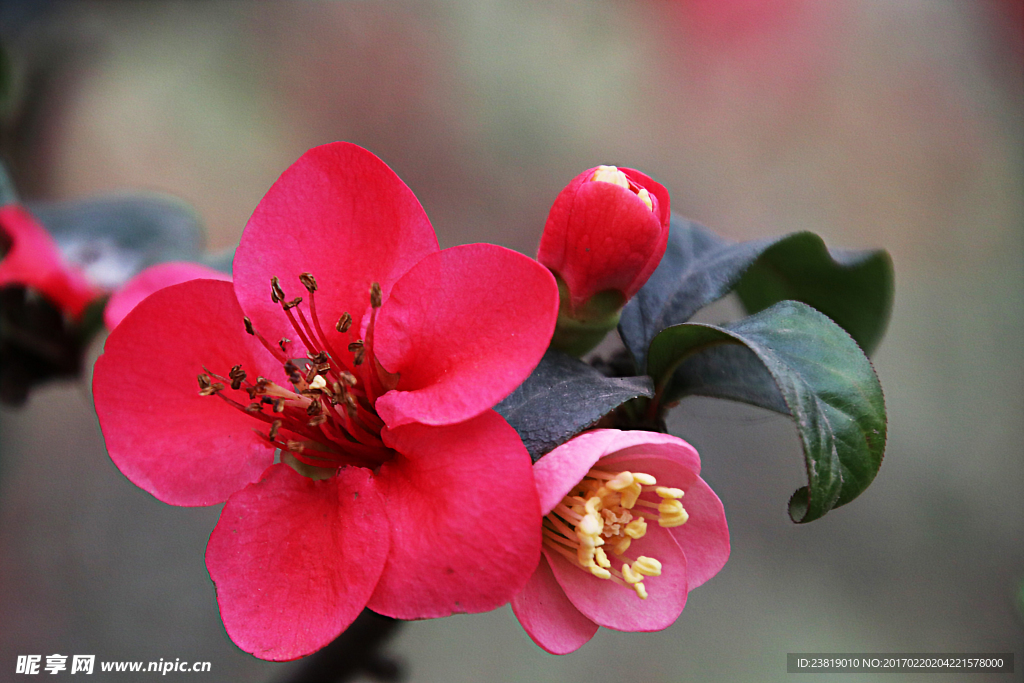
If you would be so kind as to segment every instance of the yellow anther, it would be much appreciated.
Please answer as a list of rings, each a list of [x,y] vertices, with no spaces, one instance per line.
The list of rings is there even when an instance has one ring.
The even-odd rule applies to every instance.
[[[595,566],[594,557],[595,552],[593,547],[587,548],[582,546],[577,549],[577,559],[582,567],[588,568],[594,566]]]
[[[623,471],[607,482],[605,486],[609,489],[613,491],[619,492],[633,485],[634,482],[632,473],[627,471]]]
[[[624,532],[626,536],[632,539],[637,539],[641,538],[645,535],[647,526],[646,521],[643,517],[638,517],[626,525]]]
[[[635,483],[621,491],[622,495],[621,506],[627,509],[632,509],[635,505],[642,491],[641,484]]]
[[[653,212],[653,203],[649,193],[645,188],[641,188],[637,194],[639,198],[647,207],[647,208]]]
[[[321,375],[317,375],[312,381],[309,385],[310,389],[319,390],[324,389],[327,385],[325,378]]]
[[[632,570],[644,576],[660,576],[662,572],[662,564],[656,559],[644,556],[639,556],[632,566]]]
[[[618,542],[612,549],[613,553],[620,555],[624,553],[629,547],[633,539],[629,537],[625,537]]]
[[[595,560],[597,564],[601,567],[605,568],[609,568],[611,565],[610,561],[609,561],[605,552],[602,548],[595,548]]]
[[[682,505],[677,499],[664,499],[658,506],[658,511],[661,516],[672,516],[677,515],[684,510]]]
[[[628,584],[633,584],[640,583],[644,577],[633,570],[629,565],[624,563],[622,566],[622,573],[624,581]]]
[[[604,579],[611,579],[611,574],[607,569],[597,566],[593,566],[589,568],[591,573],[599,578]]]
[[[657,495],[663,498],[671,498],[678,499],[684,497],[684,491],[677,488],[661,487],[657,487],[655,491]]]
[[[629,183],[626,176],[614,166],[600,165],[595,171],[591,177],[591,181],[608,182],[628,189]]]
[[[637,595],[642,599],[646,600],[648,596],[646,589],[643,583],[641,582],[632,585]]]
[[[659,517],[659,526],[669,528],[684,525],[688,520],[688,513],[683,509],[677,514],[670,516],[663,516]]]
[[[586,513],[595,515],[600,512],[603,506],[601,498],[594,497],[587,500],[584,506]]]
[[[656,478],[651,475],[644,473],[633,473],[633,477],[634,483],[651,486],[657,484]]]
[[[601,533],[603,525],[603,521],[597,513],[585,515],[577,527],[577,532],[582,533],[588,536],[595,536]]]

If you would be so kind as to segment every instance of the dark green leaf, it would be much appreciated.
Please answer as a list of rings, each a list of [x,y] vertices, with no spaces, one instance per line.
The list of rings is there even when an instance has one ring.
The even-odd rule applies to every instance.
[[[204,245],[204,233],[201,221],[193,209],[183,201],[170,196],[150,193],[116,195],[56,203],[30,204],[29,208],[52,234],[67,259],[85,270],[90,280],[106,288],[114,289],[148,266],[162,262],[176,260],[198,261]]]
[[[793,233],[785,236],[737,243],[725,240],[705,227],[673,214],[668,247],[661,263],[648,282],[624,308],[619,327],[620,334],[636,360],[639,368],[644,368],[650,341],[664,328],[684,322],[700,309],[737,288],[748,310],[758,311],[785,299],[805,301],[833,318],[868,350],[873,350],[884,333],[891,308],[893,279],[891,261],[884,251],[828,251],[820,239],[811,233]]]
[[[2,207],[18,201],[18,197],[11,178],[4,163],[0,160],[0,207]]]
[[[494,408],[516,429],[534,461],[593,424],[620,405],[633,398],[653,396],[653,386],[650,377],[609,378],[584,362],[558,351],[549,350],[529,378]]]
[[[886,416],[881,386],[867,357],[848,334],[826,316],[803,303],[784,301],[752,316],[723,327],[692,323],[668,327],[651,342],[649,367],[662,396],[700,393],[747,401],[776,409],[782,406],[766,392],[765,373],[772,378],[788,414],[794,419],[804,452],[809,485],[797,491],[790,500],[789,512],[795,522],[807,522],[821,517],[831,509],[851,501],[869,485],[880,467],[886,440]],[[752,367],[754,357],[765,370],[741,374]],[[677,385],[695,377],[702,378],[703,384]],[[730,347],[744,349],[727,356],[720,350]]]

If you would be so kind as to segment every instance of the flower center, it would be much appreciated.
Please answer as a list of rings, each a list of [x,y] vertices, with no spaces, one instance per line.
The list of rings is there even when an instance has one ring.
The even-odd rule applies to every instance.
[[[645,577],[655,577],[661,575],[662,565],[657,559],[641,555],[632,560],[627,553],[633,542],[642,539],[646,533],[648,520],[656,520],[661,527],[675,527],[686,523],[688,516],[680,501],[684,494],[681,489],[658,486],[655,478],[649,474],[624,471],[615,473],[593,468],[543,520],[544,543],[578,567],[596,576],[633,589],[642,600],[648,597],[643,581]],[[615,569],[606,551],[607,547],[621,563],[621,571]],[[640,496],[654,492],[660,502],[645,499]]]
[[[269,443],[281,451],[282,459],[303,475],[315,478],[331,477],[338,468],[348,465],[375,468],[392,457],[392,451],[383,444],[379,434],[384,424],[373,408],[377,397],[395,386],[397,377],[386,372],[375,359],[373,352],[373,333],[377,312],[382,302],[381,288],[375,281],[370,290],[371,313],[365,339],[356,338],[352,316],[345,311],[334,326],[347,344],[341,354],[324,333],[315,306],[316,279],[309,272],[298,277],[308,293],[308,318],[302,308],[303,298],[287,299],[278,277],[271,278],[271,300],[280,305],[297,337],[308,351],[304,358],[294,358],[291,353],[292,340],[284,337],[275,344],[268,342],[246,316],[244,323],[247,333],[256,337],[282,365],[291,385],[289,389],[259,375],[253,382],[241,365],[235,365],[223,376],[204,367],[197,379],[201,396],[215,395],[267,426],[267,432],[258,431]]]
[[[637,195],[640,200],[646,205],[649,210],[653,212],[653,202],[647,189],[641,187],[630,181],[626,175],[615,166],[609,166],[603,165],[597,167],[590,179],[591,182],[607,182],[630,190]]]

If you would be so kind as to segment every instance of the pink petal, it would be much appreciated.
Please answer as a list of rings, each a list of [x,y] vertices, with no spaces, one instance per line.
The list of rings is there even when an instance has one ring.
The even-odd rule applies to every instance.
[[[461,612],[472,613],[490,610],[508,602],[523,587],[536,566],[539,555],[541,521],[529,457],[515,431],[494,411],[487,411],[470,421],[442,428],[413,424],[382,432],[385,443],[397,451],[394,459],[381,466],[378,479],[386,498],[392,545],[386,568],[368,606],[376,612],[397,618],[410,619],[439,617]]]
[[[597,429],[579,435],[545,455],[534,466],[534,473],[540,497],[542,514],[548,514],[569,490],[583,479],[587,472],[600,459],[612,454],[625,457],[640,455],[649,455],[668,459],[689,471],[679,483],[689,483],[700,469],[699,457],[694,449],[682,439],[670,435],[643,431],[622,431],[610,429]],[[677,470],[672,469],[672,476],[678,479]],[[608,463],[602,463],[601,468],[609,469]]]
[[[226,630],[236,645],[262,659],[284,661],[307,655],[328,644],[357,617],[373,591],[385,562],[389,545],[385,512],[370,472],[357,468],[345,468],[336,476],[320,482],[305,478],[283,463],[270,467],[260,481],[229,497],[207,547],[206,564],[217,591],[217,597]]]
[[[684,608],[687,595],[687,570],[686,557],[669,532],[656,524],[648,524],[646,535],[633,543],[625,555],[633,560],[642,555],[659,560],[663,567],[661,576],[645,578],[644,583],[648,593],[647,600],[640,599],[632,589],[592,575],[545,545],[542,551],[550,563],[556,579],[573,605],[585,616],[599,625],[622,631],[654,631],[666,628],[676,620]],[[620,570],[625,560],[609,552],[608,557],[615,569]]]
[[[104,311],[104,321],[108,329],[114,329],[134,307],[153,292],[168,286],[196,279],[208,279],[230,281],[230,276],[203,265],[189,262],[170,262],[156,265],[142,271],[111,296]]]
[[[730,538],[723,506],[719,498],[702,479],[698,478],[687,490],[682,502],[689,515],[689,519],[684,525],[670,529],[674,537],[686,555],[689,575],[689,589],[693,590],[718,573],[726,563],[730,554]]]
[[[25,286],[36,290],[69,314],[76,317],[80,315],[87,304],[101,295],[101,291],[89,283],[80,271],[64,261],[55,242],[43,226],[39,224],[29,212],[18,204],[10,204],[0,208],[0,231],[10,244],[8,252],[0,257],[0,286]]]
[[[257,479],[272,462],[274,450],[254,432],[267,426],[215,396],[200,396],[196,377],[206,368],[225,377],[234,364],[242,364],[252,379],[261,374],[284,382],[282,369],[243,327],[242,314],[229,283],[207,280],[195,280],[160,290],[140,303],[111,333],[95,366],[93,385],[96,408],[111,459],[131,481],[166,503],[181,505],[207,505],[223,501],[231,494]],[[232,392],[247,401],[243,392]]]
[[[591,639],[598,629],[598,625],[588,619],[573,606],[556,580],[546,559],[542,557],[539,565],[522,592],[512,599],[511,606],[521,625],[534,642],[549,653],[560,655],[574,652]]]
[[[414,422],[436,425],[458,423],[492,407],[525,380],[540,360],[551,338],[558,310],[558,292],[552,275],[536,262],[520,254],[496,245],[474,244],[447,249],[424,259],[398,281],[380,311],[375,333],[375,354],[386,370],[401,375],[397,390],[389,392],[376,401],[376,410],[391,428]]]
[[[259,331],[272,343],[285,336],[300,345],[279,306],[270,301],[270,278],[277,275],[289,300],[300,295],[308,302],[308,294],[297,278],[302,273],[311,272],[317,280],[316,305],[325,333],[333,339],[335,322],[347,310],[354,318],[354,329],[359,331],[361,319],[368,307],[371,283],[379,282],[386,297],[395,281],[422,258],[438,250],[436,237],[424,211],[410,189],[375,155],[355,145],[339,142],[312,148],[288,168],[264,196],[246,226],[234,259],[234,282],[239,302]],[[348,342],[337,339],[338,348]]]

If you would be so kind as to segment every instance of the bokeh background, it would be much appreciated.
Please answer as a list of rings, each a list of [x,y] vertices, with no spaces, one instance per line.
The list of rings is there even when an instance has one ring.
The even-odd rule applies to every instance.
[[[1024,154],[1024,13],[1018,0],[646,0],[204,3],[4,2],[0,6],[0,36],[15,66],[16,104],[2,113],[2,147],[25,198],[69,199],[133,187],[171,192],[193,204],[205,219],[211,249],[234,245],[250,212],[280,172],[310,146],[338,139],[362,144],[387,161],[421,199],[444,246],[489,240],[532,255],[553,198],[582,169],[606,162],[640,168],[669,187],[673,208],[735,240],[812,229],[834,247],[890,249],[897,269],[896,302],[888,336],[874,359],[891,415],[888,451],[877,480],[857,501],[807,526],[792,525],[785,512],[788,495],[802,483],[801,453],[790,423],[764,411],[711,400],[686,400],[671,417],[673,430],[699,447],[707,478],[725,503],[733,539],[732,559],[718,577],[692,593],[681,620],[658,635],[601,632],[577,654],[557,658],[534,646],[508,611],[407,624],[389,646],[416,681],[786,681],[786,652],[1016,652],[1016,673],[969,680],[1022,681],[1024,624],[1013,597],[1024,579]],[[21,410],[0,409],[0,680],[12,680],[17,654],[95,654],[99,660],[207,660],[213,672],[165,679],[272,683],[294,665],[262,663],[234,647],[223,632],[202,552],[219,510],[171,508],[131,485],[108,461],[84,382],[45,387]],[[703,315],[720,321],[737,311],[727,301]],[[912,679],[916,677],[844,675],[843,681]],[[934,682],[963,680],[954,674],[928,676]]]

